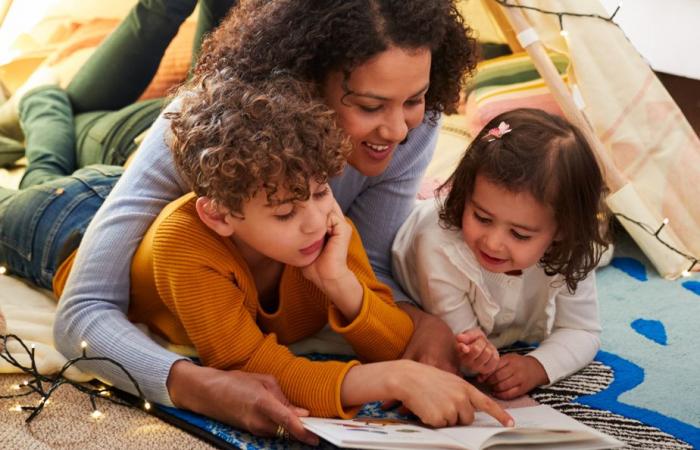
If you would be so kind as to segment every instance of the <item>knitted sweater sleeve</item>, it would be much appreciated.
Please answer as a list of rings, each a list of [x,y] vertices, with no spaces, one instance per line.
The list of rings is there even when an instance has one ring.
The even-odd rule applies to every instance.
[[[161,216],[155,223],[155,233],[149,232],[137,253],[136,260],[150,259],[158,298],[140,298],[137,294],[132,301],[163,302],[173,314],[173,319],[181,324],[205,365],[224,370],[239,370],[273,375],[291,403],[307,409],[315,416],[351,418],[356,411],[343,409],[340,398],[341,386],[346,372],[359,362],[311,361],[306,358],[294,356],[287,347],[278,343],[274,332],[264,332],[256,322],[260,308],[254,282],[243,261],[230,246],[200,223],[191,201],[166,217]],[[139,285],[135,280],[135,290],[146,293]],[[299,324],[303,329],[314,324]]]
[[[135,158],[94,218],[87,230],[79,248],[74,265],[58,307],[54,328],[54,337],[57,349],[69,358],[77,357],[81,352],[81,340],[88,343],[88,354],[104,356],[120,362],[137,381],[148,400],[172,406],[166,384],[171,366],[182,357],[165,350],[149,338],[128,320],[126,314],[129,304],[130,278],[130,263],[135,250],[153,220],[167,204],[187,191],[186,185],[176,171],[166,140],[170,123],[161,116],[154,124]],[[90,371],[111,382],[119,388],[135,394],[135,389],[126,375],[114,365],[101,361],[81,362],[81,368]]]

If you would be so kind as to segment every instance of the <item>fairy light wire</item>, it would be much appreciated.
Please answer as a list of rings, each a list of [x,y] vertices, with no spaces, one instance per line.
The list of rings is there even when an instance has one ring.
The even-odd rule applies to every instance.
[[[98,410],[96,400],[98,398],[121,406],[136,407],[133,403],[122,400],[117,396],[111,396],[112,391],[104,386],[96,387],[70,380],[64,376],[66,371],[76,364],[85,361],[102,361],[112,364],[120,369],[128,378],[138,394],[136,396],[145,411],[151,410],[151,405],[146,399],[138,383],[123,365],[107,357],[95,357],[87,356],[87,343],[82,343],[81,348],[81,355],[68,360],[57,374],[51,376],[42,374],[37,370],[34,346],[29,347],[15,334],[1,335],[2,343],[0,357],[11,365],[19,369],[31,378],[17,385],[13,385],[12,389],[17,390],[17,386],[24,391],[15,394],[5,395],[0,395],[0,399],[13,399],[35,395],[40,395],[39,403],[33,406],[19,405],[13,407],[18,411],[31,411],[25,422],[30,423],[43,409],[47,405],[52,394],[61,386],[68,385],[88,396],[92,409],[92,418],[99,418],[93,415],[98,412],[100,418],[105,415]],[[8,351],[8,340],[15,340],[28,355],[30,359],[29,367],[22,364]]]

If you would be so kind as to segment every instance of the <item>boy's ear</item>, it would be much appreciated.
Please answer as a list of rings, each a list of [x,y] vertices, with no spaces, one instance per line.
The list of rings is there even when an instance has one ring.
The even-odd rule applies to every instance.
[[[208,227],[220,235],[226,237],[231,236],[234,232],[234,226],[231,222],[228,212],[216,207],[214,202],[207,197],[199,197],[196,201],[196,210],[200,219]]]

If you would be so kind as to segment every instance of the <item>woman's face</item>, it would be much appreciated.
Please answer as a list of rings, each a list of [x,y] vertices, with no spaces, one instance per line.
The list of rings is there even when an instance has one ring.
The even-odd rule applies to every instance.
[[[367,176],[375,176],[381,174],[389,165],[395,149],[407,136],[409,131],[422,123],[425,110],[425,95],[429,87],[431,60],[431,51],[427,48],[405,50],[400,48],[392,47],[354,69],[344,83],[344,74],[340,71],[330,72],[324,83],[323,92],[326,103],[337,112],[339,124],[349,136],[353,145],[353,150],[348,161],[355,169]]]

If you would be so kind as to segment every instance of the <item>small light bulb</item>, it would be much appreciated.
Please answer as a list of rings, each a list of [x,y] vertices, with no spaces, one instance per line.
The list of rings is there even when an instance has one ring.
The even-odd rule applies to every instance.
[[[102,390],[100,393],[101,396],[106,397],[110,397],[111,395],[110,391],[106,390]]]
[[[21,388],[22,387],[18,384],[13,384],[12,386],[11,384],[11,389],[16,390],[20,390]]]
[[[82,349],[86,349],[88,344],[87,343],[86,341],[82,341],[81,343],[81,347]]]
[[[22,412],[22,406],[20,405],[16,405],[10,409],[10,411],[21,412]]]
[[[4,266],[0,266],[0,275],[4,275],[7,271],[7,270]]]
[[[50,404],[51,402],[51,400],[50,399],[46,399],[44,402],[45,407],[46,406]]]
[[[667,225],[668,225],[669,221],[669,219],[668,218],[664,218],[662,222],[664,226]]]
[[[35,350],[36,348],[35,344],[31,344],[30,348],[32,349],[30,350]]]
[[[682,277],[686,278],[691,276],[691,274],[688,270],[684,270],[681,274]]]
[[[151,404],[147,401],[145,401],[144,404],[144,409],[146,410],[150,410],[151,408]]]
[[[25,386],[28,386],[29,382],[30,381],[26,380],[21,383]]]
[[[94,410],[91,414],[91,417],[94,419],[99,419],[103,417],[103,413],[98,410]]]
[[[567,36],[568,38],[568,33],[567,31],[562,29],[560,32],[560,35],[566,38]]]

